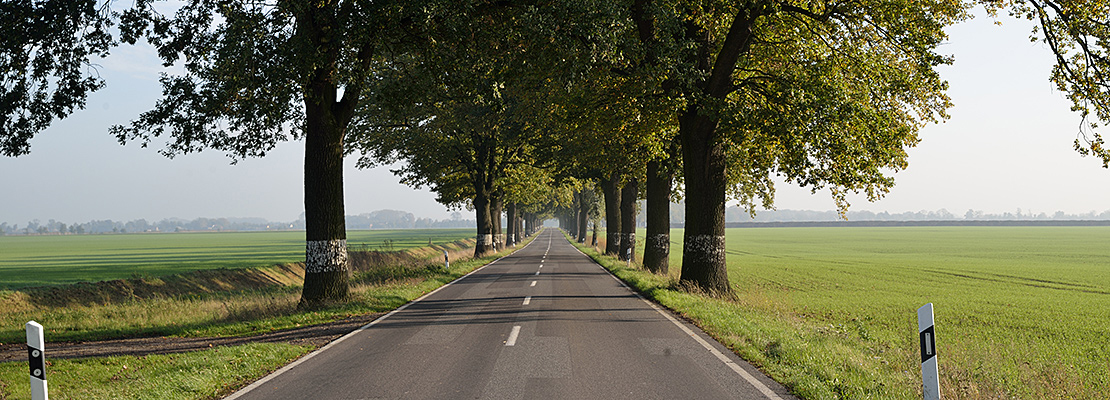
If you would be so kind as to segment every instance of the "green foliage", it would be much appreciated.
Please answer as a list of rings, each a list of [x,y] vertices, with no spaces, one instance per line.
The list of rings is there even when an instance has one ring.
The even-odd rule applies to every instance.
[[[562,7],[541,8],[521,5],[486,5],[466,3],[458,7],[428,10],[427,36],[416,51],[399,58],[382,70],[368,89],[368,96],[352,127],[352,146],[363,154],[358,165],[363,168],[405,161],[394,173],[402,177],[402,182],[417,187],[428,186],[439,195],[440,203],[456,205],[468,204],[478,196],[485,198],[504,196],[506,201],[537,202],[543,187],[551,181],[541,169],[547,161],[530,156],[532,149],[547,130],[543,116],[548,104],[546,85],[554,85],[551,72],[564,62],[553,54],[558,50],[543,35],[550,26],[540,23]]]
[[[1073,102],[1072,110],[1080,113],[1082,120],[1079,129],[1079,136],[1074,142],[1075,149],[1084,155],[1092,155],[1102,159],[1104,168],[1110,167],[1110,152],[1097,128],[1110,122],[1110,53],[1107,43],[1110,39],[1110,4],[1104,1],[1044,0],[981,1],[991,14],[1006,12],[1015,17],[1031,20],[1037,24],[1031,36],[1033,41],[1043,41],[1054,53],[1057,60],[1049,79]]]
[[[112,23],[107,1],[103,4],[98,0],[50,0],[46,1],[6,1],[0,4],[0,105],[0,154],[13,157],[30,152],[30,140],[37,132],[45,129],[56,119],[64,118],[77,109],[83,108],[88,94],[103,87],[104,83],[93,67],[91,57],[105,57],[115,43],[110,33]]]
[[[145,0],[120,14],[122,38],[132,44],[143,37],[156,47],[166,66],[183,62],[186,73],[179,76],[164,75],[161,80],[164,96],[151,111],[144,113],[128,126],[116,126],[111,129],[121,142],[138,141],[145,147],[151,140],[166,135],[170,139],[161,153],[170,157],[209,148],[227,152],[234,158],[263,156],[279,142],[306,135],[308,106],[334,104],[332,119],[322,125],[343,131],[369,77],[379,59],[378,54],[396,51],[405,42],[396,40],[390,34],[410,20],[406,5],[419,6],[410,2],[384,2],[334,1],[311,3],[283,2],[276,3],[192,1],[177,10],[172,17],[164,16],[151,0]]]
[[[945,92],[947,85],[934,69],[951,61],[934,50],[946,37],[943,28],[965,17],[964,4],[943,0],[922,3],[873,1],[846,6],[835,2],[794,3],[769,1],[705,12],[714,17],[699,21],[699,27],[713,40],[723,40],[735,29],[750,29],[748,41],[735,50],[740,52],[735,66],[723,86],[711,87],[720,73],[714,68],[710,77],[702,78],[699,90],[686,89],[682,95],[702,114],[721,121],[717,134],[709,140],[722,142],[727,153],[730,194],[750,209],[756,205],[773,206],[773,175],[780,175],[804,187],[831,187],[840,209],[847,209],[844,193],[865,191],[872,201],[882,196],[894,183],[889,174],[907,166],[905,149],[918,143],[917,131],[925,123],[945,118],[949,100]],[[720,64],[727,48],[720,47],[721,54],[708,58]]]

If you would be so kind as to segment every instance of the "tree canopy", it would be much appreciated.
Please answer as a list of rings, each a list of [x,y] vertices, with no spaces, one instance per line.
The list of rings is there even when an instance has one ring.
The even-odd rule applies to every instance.
[[[0,67],[0,154],[11,157],[27,154],[30,150],[30,141],[35,134],[45,129],[56,119],[61,119],[84,107],[87,96],[105,85],[92,64],[92,58],[106,57],[111,47],[117,44],[111,34],[112,19],[108,4],[95,0],[47,0],[43,1],[7,1],[0,3]]]

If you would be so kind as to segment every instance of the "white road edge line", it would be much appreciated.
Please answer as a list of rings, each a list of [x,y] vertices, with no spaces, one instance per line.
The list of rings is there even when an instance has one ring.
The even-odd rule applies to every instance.
[[[629,290],[638,298],[672,323],[710,352],[714,356],[764,395],[767,399],[774,400],[784,400],[768,387],[753,376],[707,342],[690,329],[655,304],[649,301],[638,293],[630,288],[621,280],[588,256],[583,253],[576,247],[573,248],[588,259],[608,274],[622,286]]]
[[[527,296],[523,301],[522,305],[529,305],[531,300],[532,296]]]
[[[389,317],[451,285],[462,280],[479,271],[515,253],[514,252],[499,258],[487,264],[477,268],[469,273],[405,304],[359,328],[298,359],[289,364],[241,389],[222,399],[224,400],[235,400],[295,367],[337,344],[375,325]],[[530,245],[534,240],[532,242],[518,250],[522,250]]]
[[[514,326],[511,331],[505,343],[505,346],[515,346],[521,327],[522,326]]]

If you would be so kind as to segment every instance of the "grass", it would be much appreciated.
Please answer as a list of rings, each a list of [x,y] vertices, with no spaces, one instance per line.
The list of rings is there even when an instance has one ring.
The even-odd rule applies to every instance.
[[[729,229],[726,236],[730,279],[738,296],[730,300],[713,299],[676,290],[682,245],[672,244],[672,276],[657,276],[602,257],[602,264],[655,300],[693,319],[706,331],[800,395],[810,399],[920,399],[920,373],[915,309],[926,303],[934,303],[943,397],[951,399],[1010,398],[1063,399],[1102,398],[1110,389],[1110,275],[1109,227],[901,227],[897,228],[789,228]],[[681,241],[681,230],[671,232],[674,242]]]
[[[33,319],[45,327],[47,341],[85,341],[127,337],[179,336],[184,337],[239,336],[331,321],[357,315],[391,310],[467,273],[505,253],[492,254],[478,259],[459,259],[470,255],[471,249],[453,246],[437,246],[420,251],[410,250],[405,253],[428,253],[430,258],[391,259],[389,263],[357,267],[352,275],[351,301],[314,310],[297,309],[301,288],[298,275],[287,277],[298,280],[289,284],[274,284],[255,286],[257,274],[273,274],[272,268],[240,270],[244,275],[226,274],[232,278],[222,282],[228,290],[163,296],[156,291],[184,292],[196,286],[194,276],[229,272],[225,271],[204,271],[155,279],[133,279],[96,285],[80,284],[62,288],[9,292],[0,298],[0,342],[17,342],[23,339],[23,323]],[[152,298],[117,298],[102,302],[88,300],[105,294],[103,286],[121,286],[129,288],[151,286]],[[442,269],[442,248],[451,249],[453,259],[450,272]],[[74,301],[57,302],[51,299],[74,297]],[[357,264],[360,255],[352,253],[352,263]],[[242,285],[251,286],[251,290],[235,290]]]
[[[312,350],[309,346],[256,343],[239,346],[221,347],[203,351],[163,355],[110,357],[79,360],[52,360],[47,368],[50,398],[58,399],[217,399],[275,370]],[[2,363],[0,367],[0,399],[30,399],[26,363]]]
[[[463,257],[472,250],[449,245],[405,251],[418,257],[397,257],[395,253],[367,253],[364,258],[386,262],[369,265],[353,253],[352,300],[315,310],[297,310],[300,286],[275,284],[257,290],[202,293],[164,297],[127,299],[99,304],[52,306],[28,302],[26,293],[10,290],[0,296],[0,341],[23,341],[23,322],[34,318],[45,325],[48,344],[60,340],[88,340],[132,336],[236,336],[325,322],[356,315],[392,310],[513,250],[509,249],[477,259]],[[168,399],[210,399],[219,398],[311,351],[309,347],[280,344],[249,344],[197,352],[137,357],[114,357],[77,360],[49,360],[48,376],[52,398],[97,399],[133,398]],[[26,362],[0,363],[0,400],[28,398]],[[451,271],[444,271],[439,260],[444,248],[452,250]],[[171,283],[179,281],[173,276],[157,280]],[[434,256],[432,260],[418,258],[421,254]],[[62,292],[66,288],[50,288]]]
[[[223,232],[38,236],[0,236],[0,291],[36,286],[91,282],[132,277],[154,277],[205,269],[225,268],[232,269],[304,261],[304,231],[268,231],[264,232]],[[348,232],[348,244],[354,250],[397,250],[450,242],[473,236],[473,229],[420,229],[416,230],[368,230]]]

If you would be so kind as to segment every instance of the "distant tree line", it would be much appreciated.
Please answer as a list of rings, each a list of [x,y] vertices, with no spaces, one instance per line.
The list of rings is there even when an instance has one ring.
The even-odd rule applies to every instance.
[[[761,210],[754,216],[750,215],[747,210],[735,205],[726,209],[725,223],[764,222],[824,222],[887,221],[1087,221],[1110,220],[1110,210],[1079,213],[1066,213],[1062,211],[1056,211],[1052,213],[1027,211],[1019,208],[1013,212],[989,213],[978,210],[968,210],[962,214],[955,214],[943,208],[935,211],[908,211],[899,213],[863,211],[849,211],[843,219],[837,211],[831,210],[824,211],[802,210]],[[685,222],[685,205],[680,202],[670,204],[670,223],[681,224]],[[637,227],[646,227],[646,216],[640,213],[637,217]],[[645,207],[641,201],[640,208]]]
[[[846,221],[950,221],[954,220],[977,221],[1006,221],[1049,220],[1065,221],[1084,220],[1110,220],[1110,210],[1071,214],[1059,210],[1051,214],[1043,212],[1037,213],[1018,209],[1013,212],[1006,212],[994,214],[976,210],[968,210],[960,216],[942,208],[935,211],[910,211],[898,213],[863,211],[849,211],[846,215]],[[836,211],[778,210],[761,211],[754,218],[738,207],[730,207],[726,212],[726,222],[777,222],[800,221],[844,221]]]
[[[155,222],[139,219],[125,222],[109,220],[93,220],[88,222],[69,224],[51,219],[44,223],[37,219],[28,222],[22,226],[5,222],[0,223],[0,235],[54,235],[165,232],[228,231],[301,230],[305,230],[305,221],[303,215],[300,219],[290,222],[274,222],[259,218],[198,218],[191,220],[171,218]],[[411,213],[395,210],[381,210],[373,212],[346,216],[347,226],[351,229],[403,229],[426,228],[460,228],[473,227],[475,220],[463,220],[458,212],[454,213],[451,219],[437,220],[429,218],[417,218]]]

